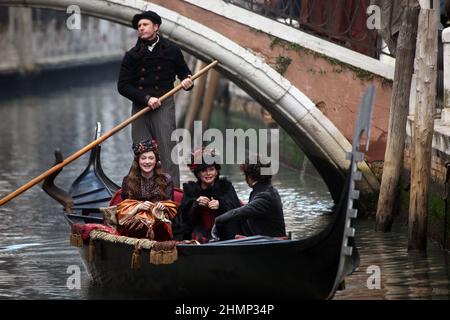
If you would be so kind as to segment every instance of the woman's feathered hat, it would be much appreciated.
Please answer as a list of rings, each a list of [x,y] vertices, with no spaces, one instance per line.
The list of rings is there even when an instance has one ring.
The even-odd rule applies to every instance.
[[[196,175],[196,174],[210,166],[214,165],[216,169],[219,170],[221,169],[220,163],[220,156],[216,149],[203,148],[199,148],[191,151],[191,161],[189,165],[190,170]],[[206,159],[208,161],[205,161],[205,157]]]
[[[152,139],[153,140],[148,140],[142,141],[138,143],[133,143],[132,148],[135,155],[139,155],[146,152],[152,151],[156,151],[158,147],[156,140]]]

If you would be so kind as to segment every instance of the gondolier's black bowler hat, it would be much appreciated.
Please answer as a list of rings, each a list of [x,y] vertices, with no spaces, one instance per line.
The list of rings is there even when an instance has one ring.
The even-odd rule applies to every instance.
[[[152,11],[145,11],[145,12],[138,14],[135,15],[132,20],[132,25],[134,29],[138,29],[138,22],[142,19],[148,19],[154,23],[155,24],[161,25],[161,17],[156,13]]]

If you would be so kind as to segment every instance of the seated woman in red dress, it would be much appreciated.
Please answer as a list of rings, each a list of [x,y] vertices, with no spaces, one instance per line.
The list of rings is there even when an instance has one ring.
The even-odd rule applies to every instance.
[[[199,149],[191,154],[191,161],[190,168],[197,180],[183,184],[184,195],[180,207],[180,213],[182,220],[180,228],[185,230],[182,238],[196,240],[202,243],[208,242],[211,238],[211,230],[217,216],[240,206],[240,202],[233,186],[226,178],[219,177],[221,168],[219,164],[215,162],[209,164],[204,161],[207,154],[211,159],[215,157],[210,150]],[[239,233],[237,230],[229,230],[234,234]]]
[[[172,231],[171,220],[175,218],[177,211],[177,207],[176,203],[172,201],[173,197],[173,185],[172,178],[167,174],[163,172],[159,158],[156,141],[147,140],[137,144],[133,144],[133,150],[135,155],[129,173],[123,179],[121,196],[123,200],[118,206],[117,211],[117,220],[119,224],[118,230],[121,235],[138,238],[146,238],[159,241],[164,241],[171,240],[173,236]]]

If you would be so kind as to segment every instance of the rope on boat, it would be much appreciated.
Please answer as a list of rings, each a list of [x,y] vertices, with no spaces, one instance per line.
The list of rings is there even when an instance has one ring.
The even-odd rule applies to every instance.
[[[158,265],[165,264],[171,264],[178,260],[178,252],[176,246],[177,241],[171,241],[159,242],[154,240],[133,238],[111,234],[101,230],[92,230],[90,233],[90,242],[89,249],[95,250],[95,241],[103,241],[128,245],[134,248],[131,259],[131,268],[136,269],[141,268],[142,264],[141,253],[143,248],[144,249],[150,250],[149,259],[150,264]],[[89,263],[95,260],[95,252],[90,250],[89,251]],[[183,243],[190,244],[200,244],[196,241],[183,241]]]
[[[157,241],[146,239],[131,238],[129,237],[110,234],[100,230],[94,230],[90,232],[90,238],[93,240],[100,240],[115,243],[125,244],[130,246],[135,247],[139,241],[140,248],[143,249],[151,250]]]

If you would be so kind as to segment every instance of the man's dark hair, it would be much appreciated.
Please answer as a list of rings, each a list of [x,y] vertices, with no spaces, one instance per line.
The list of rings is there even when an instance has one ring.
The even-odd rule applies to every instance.
[[[259,182],[270,182],[272,177],[272,175],[262,175],[261,172],[261,168],[266,168],[270,167],[270,163],[266,164],[262,164],[258,158],[257,163],[254,164],[248,163],[248,161],[240,166],[241,171],[248,177],[249,177],[253,180]]]

